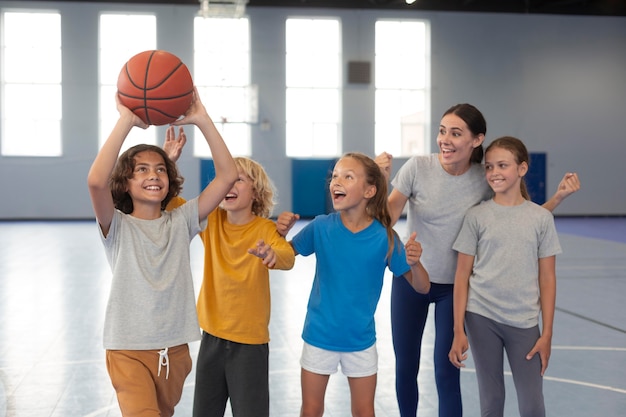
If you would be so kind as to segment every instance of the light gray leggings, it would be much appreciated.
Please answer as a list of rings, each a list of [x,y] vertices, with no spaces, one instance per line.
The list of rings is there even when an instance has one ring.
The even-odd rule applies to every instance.
[[[520,417],[545,417],[545,409],[542,385],[543,379],[541,375],[541,363],[538,353],[531,360],[527,360],[526,356],[538,339],[540,334],[538,326],[527,329],[518,328],[502,324],[477,314],[466,312],[466,329],[473,359],[476,367],[482,417],[502,417],[504,413],[505,395],[503,351],[506,351],[517,394]]]

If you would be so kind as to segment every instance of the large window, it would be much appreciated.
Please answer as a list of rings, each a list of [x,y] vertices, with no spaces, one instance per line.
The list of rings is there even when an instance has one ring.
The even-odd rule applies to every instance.
[[[311,19],[291,18],[286,23],[286,154],[291,157],[317,157],[338,156],[341,152],[341,108],[340,104],[341,82],[341,49],[340,22],[335,19]]]
[[[62,152],[61,130],[62,106],[61,33],[61,18],[58,13],[40,12],[3,12],[0,18],[2,48],[0,55],[2,81],[1,85],[2,109],[1,154],[5,156],[60,156]]]
[[[429,133],[430,129],[430,61],[428,27],[424,21],[395,21],[379,20],[375,26],[375,88],[375,154],[385,151],[395,156],[407,156],[430,153]]]
[[[194,82],[198,89],[202,101],[232,154],[242,156],[251,156],[250,123],[255,123],[257,116],[257,97],[255,87],[250,84],[250,39],[249,22],[247,18],[210,18],[196,17],[194,24]],[[196,128],[194,147],[194,155],[202,157],[210,156],[210,150],[202,134]]]
[[[125,63],[133,56],[143,51],[156,49],[156,19],[155,15],[135,14],[102,14],[100,18],[99,37],[99,78],[100,100],[100,146],[106,141],[119,116],[116,105],[115,96],[117,89],[117,80],[120,72]],[[156,129],[152,126],[145,130],[134,128],[124,143],[122,151],[132,146],[140,143],[157,144]]]

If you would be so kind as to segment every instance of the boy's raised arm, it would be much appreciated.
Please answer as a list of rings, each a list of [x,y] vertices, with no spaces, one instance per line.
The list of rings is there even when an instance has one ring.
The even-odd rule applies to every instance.
[[[104,235],[107,235],[112,219],[114,211],[114,204],[109,185],[109,180],[119,154],[122,145],[128,134],[133,127],[136,126],[146,129],[148,125],[135,115],[126,107],[121,104],[117,95],[116,96],[117,108],[120,114],[120,116],[108,138],[96,156],[88,174],[87,182],[91,200],[95,215]]]
[[[201,193],[199,197],[199,216],[200,220],[204,220],[219,204],[238,178],[238,172],[234,161],[223,139],[206,110],[199,97],[198,92],[196,88],[191,106],[184,118],[172,123],[172,125],[194,124],[198,127],[204,136],[211,150],[215,168],[215,177],[205,188]]]

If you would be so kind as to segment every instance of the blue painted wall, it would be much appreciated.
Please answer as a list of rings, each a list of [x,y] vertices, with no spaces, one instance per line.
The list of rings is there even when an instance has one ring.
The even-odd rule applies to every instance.
[[[292,159],[292,202],[293,212],[298,214],[303,218],[311,218],[317,215],[329,213],[332,211],[332,203],[330,202],[328,186],[332,172],[337,159]]]

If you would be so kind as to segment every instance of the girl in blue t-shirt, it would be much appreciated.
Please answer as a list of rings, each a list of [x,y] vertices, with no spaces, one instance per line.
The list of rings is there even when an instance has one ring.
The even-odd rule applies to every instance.
[[[301,230],[291,242],[296,254],[307,256],[315,253],[317,262],[302,335],[304,342],[301,360],[302,407],[301,416],[323,416],[324,396],[330,375],[336,372],[339,364],[349,383],[353,415],[374,415],[374,402],[377,374],[377,357],[374,315],[382,289],[384,273],[387,267],[397,276],[403,275],[416,291],[426,294],[430,288],[429,276],[419,261],[422,250],[414,232],[404,247],[392,227],[386,201],[387,191],[386,178],[374,160],[361,153],[346,153],[335,165],[329,187],[335,213],[318,216]],[[284,236],[299,217],[292,213],[281,213],[276,226]]]

